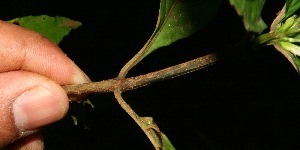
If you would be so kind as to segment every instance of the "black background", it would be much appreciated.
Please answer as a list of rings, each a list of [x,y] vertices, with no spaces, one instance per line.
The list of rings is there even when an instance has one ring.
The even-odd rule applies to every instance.
[[[211,150],[242,149],[249,150],[300,149],[300,129],[299,76],[290,63],[271,46],[262,48],[245,58],[226,61],[202,70],[173,79],[155,83],[145,87],[124,93],[124,98],[140,116],[153,116],[154,120],[168,137],[177,149],[194,150],[198,149]],[[103,1],[99,0],[73,1],[65,0],[58,2],[54,1],[22,0],[0,1],[0,19],[9,20],[18,17],[30,15],[38,15],[63,16],[83,22],[83,26],[71,32],[69,36],[65,37],[60,46],[69,57],[94,81],[115,78],[122,67],[143,45],[154,30],[159,7],[159,1],[148,0],[136,1]],[[75,126],[69,115],[61,121],[46,127],[41,131],[44,133],[46,149],[154,149],[141,130],[134,122],[119,106],[111,92],[104,94],[92,94],[87,97],[96,105],[96,109],[86,108],[82,109],[78,103],[71,104],[70,114],[78,116],[80,125]],[[241,20],[227,1],[223,1],[220,11],[215,17],[205,28],[189,38],[179,41],[166,48],[162,48],[147,57],[130,72],[129,77],[154,71],[192,59],[237,43],[243,38],[245,31]],[[273,2],[267,1],[262,16],[269,26],[284,2]]]

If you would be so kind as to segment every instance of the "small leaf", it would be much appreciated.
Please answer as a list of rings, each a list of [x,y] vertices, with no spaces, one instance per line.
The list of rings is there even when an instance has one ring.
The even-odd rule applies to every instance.
[[[81,23],[77,21],[74,21],[68,18],[64,17],[56,16],[57,17],[52,17],[45,15],[42,15],[38,16],[27,16],[10,20],[9,22],[16,24],[17,24],[28,29],[33,30],[39,33],[58,45],[63,38],[64,36],[68,35],[71,30],[81,26]]]
[[[71,117],[73,121],[74,125],[78,125],[77,117],[72,115],[71,116]]]
[[[265,1],[266,0],[230,0],[231,6],[232,4],[235,8],[238,14],[243,17],[243,20],[245,28],[248,31],[252,31],[260,34],[263,30],[267,28],[267,26],[261,17],[261,12],[263,8]]]
[[[293,66],[300,75],[300,59],[295,55],[290,52],[284,48],[279,43],[275,43],[274,46],[277,50],[283,54]]]
[[[163,145],[163,148],[161,149],[166,150],[175,150],[174,146],[173,146],[165,134],[161,132],[161,136]]]
[[[286,0],[286,9],[285,18],[287,18],[294,14],[300,7],[300,0]]]
[[[300,47],[292,43],[288,42],[279,42],[279,45],[284,49],[287,51],[288,51],[296,56],[299,56],[300,54]]]
[[[89,99],[87,99],[83,101],[83,106],[88,105],[92,108],[96,108],[95,107]]]

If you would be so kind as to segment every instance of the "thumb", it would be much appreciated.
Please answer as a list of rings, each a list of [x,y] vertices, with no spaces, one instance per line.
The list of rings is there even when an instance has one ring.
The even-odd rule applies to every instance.
[[[64,117],[68,109],[68,98],[64,90],[55,82],[44,76],[29,72],[23,71],[10,71],[12,72],[1,73],[0,76],[0,134],[0,149],[6,145],[17,139],[25,136],[35,132],[38,128],[48,124],[56,121]]]

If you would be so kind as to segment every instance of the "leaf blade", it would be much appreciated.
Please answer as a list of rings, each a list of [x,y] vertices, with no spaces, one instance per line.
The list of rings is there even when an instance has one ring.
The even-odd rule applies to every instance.
[[[128,62],[124,65],[120,72],[118,76],[120,78],[124,78],[130,70],[144,58],[152,52],[156,50],[161,47],[167,46],[176,41],[180,39],[185,38],[190,35],[194,33],[206,24],[216,13],[221,4],[222,0],[200,0],[202,1],[196,0],[161,0],[159,14],[155,30],[141,50]],[[179,24],[179,29],[186,29],[187,25],[191,26],[191,24],[185,24],[185,26],[180,26],[180,22],[181,23],[189,19],[193,22],[195,22],[193,26],[195,30],[186,30],[190,32],[189,33],[179,32],[185,34],[179,34],[179,36],[170,36],[170,33],[167,31],[173,30],[176,34]],[[174,25],[172,22],[172,27],[177,27],[177,29],[169,28],[164,30],[165,27],[171,25],[171,23],[168,23],[168,18],[176,19],[172,21],[176,23]],[[186,19],[188,18],[180,16],[190,16],[190,12],[193,17]],[[185,7],[177,7],[179,6],[189,6],[193,8],[192,9]],[[173,11],[176,10],[186,10],[184,11]],[[177,5],[182,3],[187,5]],[[205,13],[198,13],[203,12]],[[165,41],[163,40],[168,39]],[[190,29],[192,28],[187,28]]]
[[[162,149],[165,150],[175,150],[174,146],[172,144],[165,134],[161,132],[162,143],[163,145]]]
[[[187,0],[186,1],[180,0],[162,0],[161,3],[160,11],[156,29],[155,30],[151,37],[147,47],[147,51],[144,57],[161,47],[167,46],[176,41],[187,37],[193,34],[200,29],[210,21],[217,11],[220,5],[222,0],[207,1]],[[200,14],[204,11],[205,13]]]
[[[21,26],[28,29],[33,30],[39,33],[58,45],[62,40],[64,36],[68,35],[71,30],[81,26],[81,22],[75,21],[68,18],[59,16],[53,17],[52,17],[45,15],[41,15],[39,16],[27,16],[13,19],[9,21],[8,22],[20,25]]]
[[[300,7],[300,0],[286,0],[286,9],[285,18],[287,18],[294,14]]]
[[[239,15],[243,17],[243,20],[245,28],[248,31],[252,31],[260,34],[263,30],[267,28],[267,27],[266,23],[262,20],[261,16],[261,12],[263,8],[265,1],[266,0],[230,0],[231,5],[234,6],[235,9]]]

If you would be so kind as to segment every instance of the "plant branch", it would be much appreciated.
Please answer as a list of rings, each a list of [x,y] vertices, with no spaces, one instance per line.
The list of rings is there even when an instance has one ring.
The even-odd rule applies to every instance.
[[[120,89],[117,86],[114,92],[115,97],[120,105],[126,112],[126,113],[130,115],[130,116],[138,125],[143,131],[149,139],[156,150],[160,150],[162,147],[163,146],[162,143],[160,136],[161,133],[158,127],[152,122],[152,118],[150,117],[139,117],[131,107],[126,103],[121,94],[122,93]]]
[[[142,75],[134,77],[128,78],[121,78],[123,79],[118,78],[106,80],[98,82],[93,82],[81,84],[73,85],[67,85],[63,86],[68,95],[78,95],[90,93],[99,93],[114,92],[116,88],[118,88],[123,92],[129,90],[135,89],[149,84],[158,81],[166,79],[172,78],[198,70],[206,67],[211,65],[215,63],[219,60],[219,53],[212,53],[187,62],[186,62],[173,66],[157,71]]]
[[[129,71],[130,70],[138,63],[144,58],[142,56],[146,54],[147,50],[147,47],[150,42],[151,44],[151,40],[150,38],[147,42],[139,52],[130,60],[126,63],[120,71],[118,77],[119,78],[125,78],[126,76]]]

